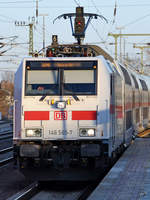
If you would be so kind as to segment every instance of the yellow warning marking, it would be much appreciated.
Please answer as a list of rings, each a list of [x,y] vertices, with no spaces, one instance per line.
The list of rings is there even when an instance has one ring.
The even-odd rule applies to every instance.
[[[136,135],[139,137],[150,137],[150,129],[147,130],[142,132]]]

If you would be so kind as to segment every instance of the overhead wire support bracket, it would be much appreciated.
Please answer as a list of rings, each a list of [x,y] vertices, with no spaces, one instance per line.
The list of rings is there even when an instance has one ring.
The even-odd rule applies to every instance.
[[[118,37],[119,37],[126,36],[124,37],[133,36],[150,36],[150,34],[149,33],[143,34],[145,33],[141,34],[142,33],[138,34],[134,33],[136,34],[118,34],[108,33],[108,36],[112,36],[115,40],[115,60],[117,60],[117,50],[118,52],[117,48],[118,42],[117,44]]]

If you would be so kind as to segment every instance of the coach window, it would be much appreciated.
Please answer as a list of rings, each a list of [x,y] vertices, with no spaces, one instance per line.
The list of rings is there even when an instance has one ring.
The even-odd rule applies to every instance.
[[[139,109],[140,108],[136,109],[136,123],[139,123],[140,120]]]
[[[148,88],[145,81],[140,79],[139,78],[143,91],[147,91],[146,93],[148,94]],[[148,107],[147,106],[143,108],[143,119],[147,119],[148,117]],[[146,96],[145,95],[147,94],[144,94],[141,96],[145,98],[142,100],[146,101]],[[148,98],[148,97],[147,96],[147,98]]]
[[[139,79],[141,83],[142,88],[144,91],[148,91],[148,88],[145,81],[140,79]]]
[[[131,85],[131,80],[129,75],[126,69],[124,68],[120,65],[122,71],[124,75],[125,81],[125,83]]]
[[[147,119],[148,117],[148,107],[144,107],[143,110],[143,119]]]
[[[132,123],[132,118],[131,111],[127,111],[126,114],[126,129],[127,131],[130,127],[131,129]]]
[[[140,79],[138,80],[140,80],[143,91],[147,91],[146,93],[148,94],[148,88],[145,81]],[[143,119],[147,119],[148,117],[148,107],[147,106],[143,108]],[[145,98],[142,100],[146,101],[146,98],[149,98],[145,96],[147,94],[144,94],[145,92],[142,94],[142,98],[143,97]]]
[[[135,88],[139,89],[139,86],[137,81],[134,75],[132,73],[131,75],[134,82]]]

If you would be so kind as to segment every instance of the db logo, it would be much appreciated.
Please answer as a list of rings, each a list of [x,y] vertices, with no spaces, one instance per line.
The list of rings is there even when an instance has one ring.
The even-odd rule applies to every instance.
[[[54,114],[54,120],[67,120],[67,112],[65,111],[55,111]]]

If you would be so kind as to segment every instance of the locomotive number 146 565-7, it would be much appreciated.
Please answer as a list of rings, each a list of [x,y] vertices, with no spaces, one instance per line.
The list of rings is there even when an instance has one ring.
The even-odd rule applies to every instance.
[[[72,130],[49,130],[49,135],[72,135]]]

